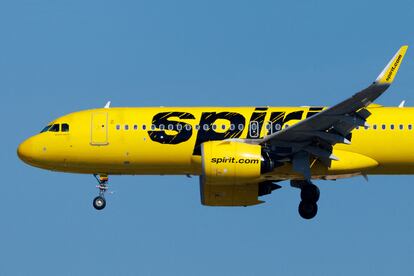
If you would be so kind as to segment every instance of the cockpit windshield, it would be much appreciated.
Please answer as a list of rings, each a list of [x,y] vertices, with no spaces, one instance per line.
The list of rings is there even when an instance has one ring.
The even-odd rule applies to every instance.
[[[59,132],[60,126],[59,124],[53,124],[51,128],[50,127],[49,131],[54,132]]]
[[[49,126],[44,127],[41,131],[40,133],[42,133],[48,131],[52,125],[47,125]]]
[[[39,133],[48,132],[69,132],[69,124],[65,123],[61,124],[51,124],[42,129],[43,130]]]
[[[69,125],[65,123],[61,125],[61,131],[64,132],[69,132]]]

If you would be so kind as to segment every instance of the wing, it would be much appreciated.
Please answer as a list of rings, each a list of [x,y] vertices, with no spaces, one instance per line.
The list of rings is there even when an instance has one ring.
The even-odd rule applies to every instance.
[[[321,112],[280,131],[267,136],[260,140],[256,141],[268,149],[268,153],[277,159],[282,160],[288,160],[292,161],[294,171],[303,174],[306,179],[310,179],[310,157],[318,158],[323,164],[329,167],[332,160],[338,160],[332,153],[333,146],[337,143],[350,143],[350,134],[353,129],[358,126],[367,126],[366,119],[372,114],[365,108],[382,94],[390,85],[393,81],[405,54],[408,46],[402,46],[390,61],[377,78],[371,85],[338,104],[326,109]]]

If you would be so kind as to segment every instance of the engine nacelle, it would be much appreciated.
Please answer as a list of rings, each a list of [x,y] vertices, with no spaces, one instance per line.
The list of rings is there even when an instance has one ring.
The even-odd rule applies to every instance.
[[[261,146],[231,141],[211,141],[201,144],[202,157],[202,171],[205,183],[211,185],[232,185],[252,183],[258,183],[259,181],[264,160],[261,153]]]

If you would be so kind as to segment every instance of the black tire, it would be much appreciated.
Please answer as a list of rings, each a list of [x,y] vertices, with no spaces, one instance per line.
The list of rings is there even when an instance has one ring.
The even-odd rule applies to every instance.
[[[100,210],[104,209],[106,205],[106,201],[104,197],[100,196],[96,196],[98,197],[94,198],[93,202],[93,206],[96,210]]]
[[[301,197],[302,201],[310,202],[310,203],[314,202],[315,203],[319,200],[320,196],[320,191],[318,187],[316,185],[312,184],[305,184],[301,189]]]
[[[316,203],[312,202],[307,202],[301,201],[298,208],[299,213],[302,218],[307,219],[311,219],[315,217],[318,211],[318,206]]]

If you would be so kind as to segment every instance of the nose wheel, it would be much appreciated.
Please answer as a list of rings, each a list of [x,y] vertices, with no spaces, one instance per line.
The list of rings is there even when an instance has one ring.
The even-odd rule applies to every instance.
[[[104,209],[106,205],[106,201],[104,197],[100,196],[98,196],[94,198],[93,203],[93,207],[98,210],[100,210]]]
[[[104,209],[106,205],[106,201],[104,195],[105,193],[108,189],[108,176],[106,175],[97,175],[95,174],[94,176],[98,182],[98,185],[96,186],[99,190],[99,195],[93,199],[93,206],[96,210],[100,210]]]

